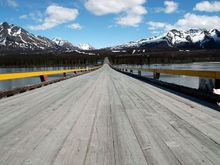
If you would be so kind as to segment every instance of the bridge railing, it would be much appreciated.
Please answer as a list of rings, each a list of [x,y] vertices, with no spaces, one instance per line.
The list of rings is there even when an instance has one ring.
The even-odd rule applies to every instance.
[[[213,91],[214,87],[216,89],[220,89],[220,71],[211,71],[193,70],[189,70],[171,69],[154,69],[136,68],[120,68],[116,67],[118,71],[119,70],[125,72],[129,72],[133,74],[136,70],[139,76],[143,75],[142,74],[142,72],[151,72],[153,73],[153,77],[154,79],[158,79],[160,78],[160,74],[181,75],[187,76],[198,77],[199,79],[199,89],[209,91]]]
[[[0,74],[0,80],[7,80],[16,79],[32,77],[37,77],[39,76],[42,82],[46,81],[48,79],[48,75],[52,75],[63,74],[64,77],[66,77],[66,74],[69,73],[73,73],[77,74],[75,73],[79,72],[92,71],[100,68],[102,66],[97,66],[99,67],[87,68],[78,69],[64,70],[60,70],[44,71],[28,72],[12,73],[6,73]]]
[[[142,69],[142,68],[140,69],[132,68],[128,68],[126,69],[131,71],[135,70],[149,72],[153,72],[155,74],[161,74],[161,73],[165,74],[178,75],[182,75],[196,77],[210,78],[215,79],[220,79],[220,71],[210,71],[194,70],[186,70],[170,69]],[[158,77],[153,77],[156,78]]]

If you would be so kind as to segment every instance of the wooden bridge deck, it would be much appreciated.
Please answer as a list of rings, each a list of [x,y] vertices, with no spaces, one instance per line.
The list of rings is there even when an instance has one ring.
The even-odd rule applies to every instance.
[[[106,64],[102,68],[93,72],[31,91],[0,100],[0,165],[7,165],[29,164],[36,165],[80,165],[84,164],[99,165],[112,165],[116,164],[120,165],[127,164],[133,165],[152,164],[172,165],[183,164],[187,165],[196,164],[220,164],[220,113],[212,109],[191,101],[187,99],[129,77],[113,70]]]

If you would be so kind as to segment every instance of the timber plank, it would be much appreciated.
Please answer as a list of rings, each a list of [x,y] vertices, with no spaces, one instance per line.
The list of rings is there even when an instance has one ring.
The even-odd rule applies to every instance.
[[[98,165],[121,165],[125,164],[134,165],[150,164],[151,165],[163,164],[167,165],[184,164],[220,164],[220,113],[210,108],[194,102],[182,97],[143,82],[137,80],[115,71],[105,64],[104,66],[96,71],[37,89],[6,98],[0,100],[0,164],[5,164],[12,165],[16,164],[49,165],[68,165],[72,164],[83,165],[97,164]]]

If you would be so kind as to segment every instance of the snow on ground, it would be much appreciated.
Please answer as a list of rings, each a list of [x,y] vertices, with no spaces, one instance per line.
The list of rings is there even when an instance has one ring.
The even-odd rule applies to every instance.
[[[119,53],[121,51],[119,50],[112,50],[113,53]]]

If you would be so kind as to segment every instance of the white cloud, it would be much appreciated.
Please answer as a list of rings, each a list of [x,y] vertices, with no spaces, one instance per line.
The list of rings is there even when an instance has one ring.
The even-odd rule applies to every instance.
[[[142,22],[143,18],[143,15],[147,13],[147,11],[144,7],[143,5],[146,3],[146,0],[116,0],[112,1],[102,0],[87,0],[85,4],[86,9],[94,14],[98,16],[100,16],[108,14],[123,14],[123,16],[118,16],[120,17],[116,18],[116,23],[120,25],[127,26],[138,26],[138,24]]]
[[[216,16],[198,15],[190,13],[186,13],[183,18],[178,20],[174,25],[168,23],[162,22],[153,22],[153,21],[146,23],[150,26],[149,29],[151,30],[162,29],[166,31],[170,30],[174,28],[182,30],[185,30],[193,28],[207,29],[218,28],[219,30],[220,24],[220,16]]]
[[[173,1],[165,1],[164,4],[166,6],[165,10],[164,8],[165,13],[171,13],[175,12],[178,8],[178,3],[177,3]]]
[[[28,14],[28,16],[34,21],[38,23],[44,22],[43,21],[44,16],[42,12],[38,11],[34,11]]]
[[[81,25],[77,23],[73,23],[73,24],[68,25],[69,28],[74,29],[82,29]]]
[[[67,22],[72,21],[76,19],[78,15],[79,14],[77,9],[67,8],[56,5],[51,5],[47,7],[46,12],[46,18],[44,18],[43,23],[40,25],[33,26],[29,26],[30,29],[35,30],[46,30],[52,28],[56,26]]]
[[[198,3],[197,3],[194,9],[194,10],[198,11],[213,12],[220,12],[220,1],[215,1],[211,2],[207,1],[203,1]]]
[[[133,7],[130,11],[128,11],[126,15],[118,18],[116,19],[116,23],[120,25],[127,26],[132,26],[137,27],[140,22],[142,22],[143,16],[143,15],[147,13],[146,9],[144,7],[140,6],[135,6],[137,7]]]
[[[142,18],[143,20],[142,16],[138,15],[131,15],[129,14],[123,17],[120,17],[116,19],[116,23],[123,26],[130,26],[137,27],[140,22],[142,22]]]
[[[28,17],[29,16],[25,14],[23,15],[22,15],[18,18],[21,19],[27,19]]]
[[[10,6],[15,7],[19,6],[18,5],[16,1],[17,0],[7,0],[7,4]]]
[[[156,12],[164,12],[168,14],[172,13],[178,10],[179,4],[173,1],[164,1],[165,8],[156,8]]]
[[[202,15],[198,15],[190,13],[186,13],[188,14],[185,14],[183,19],[179,19],[176,24],[175,26],[176,26],[182,29],[195,28],[207,29],[218,28],[220,27],[220,16],[212,16]]]

